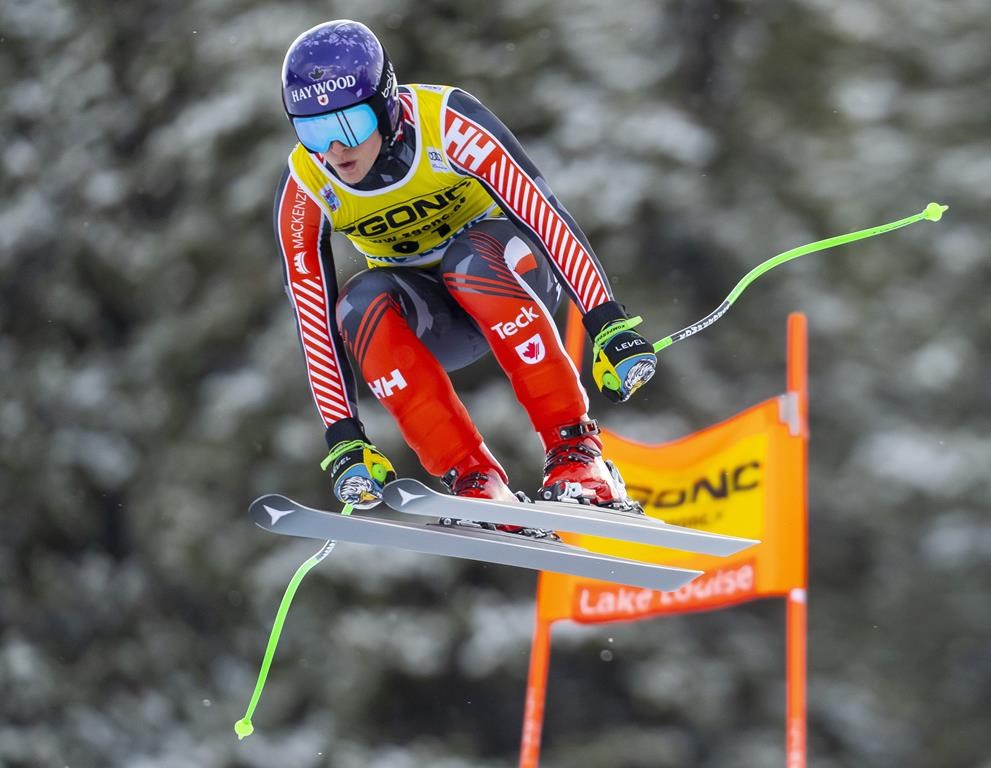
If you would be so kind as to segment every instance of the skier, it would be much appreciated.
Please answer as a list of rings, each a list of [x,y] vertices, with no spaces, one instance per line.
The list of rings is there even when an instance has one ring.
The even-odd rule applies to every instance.
[[[509,130],[480,102],[456,86],[398,85],[390,58],[374,34],[363,24],[340,19],[319,25],[301,34],[288,49],[282,71],[283,105],[298,139],[277,190],[274,215],[288,295],[294,308],[314,401],[325,424],[329,453],[320,466],[330,471],[336,497],[361,509],[378,504],[385,484],[396,476],[392,464],[368,439],[358,415],[355,381],[343,349],[350,351],[371,391],[396,421],[403,436],[429,473],[440,478],[453,495],[516,501],[504,469],[487,448],[446,374],[469,364],[492,350],[547,452],[542,486],[557,496],[580,494],[597,505],[624,505],[622,483],[603,459],[597,423],[588,416],[588,399],[552,321],[564,288],[583,314],[583,325],[597,343],[592,373],[597,387],[610,401],[623,402],[655,373],[656,360],[651,343],[631,328],[637,324],[614,299],[606,275],[583,234]],[[368,266],[338,290],[330,243],[331,230],[345,234],[364,257]]]

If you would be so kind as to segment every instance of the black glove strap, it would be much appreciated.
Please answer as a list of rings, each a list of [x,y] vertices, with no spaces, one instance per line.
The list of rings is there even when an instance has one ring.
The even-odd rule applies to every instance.
[[[362,423],[356,418],[351,417],[338,421],[328,427],[325,434],[325,438],[329,449],[333,449],[335,445],[344,441],[359,440],[368,442]]]
[[[582,322],[592,340],[596,337],[606,324],[618,320],[628,319],[629,317],[623,304],[610,300],[588,311],[584,316]]]

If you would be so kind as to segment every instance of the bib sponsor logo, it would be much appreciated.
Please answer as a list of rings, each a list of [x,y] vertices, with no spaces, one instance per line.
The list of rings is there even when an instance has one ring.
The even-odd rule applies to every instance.
[[[332,184],[329,183],[320,190],[320,194],[327,204],[332,213],[340,209],[341,203],[335,192]]]
[[[436,148],[430,147],[426,149],[430,165],[433,170],[439,172],[444,172],[448,171],[442,152]]]
[[[374,239],[379,242],[390,242],[389,238],[384,236],[392,230],[414,230],[403,232],[404,236],[413,236],[434,228],[439,228],[440,222],[461,208],[467,200],[465,194],[471,181],[465,180],[443,191],[430,196],[425,196],[368,216],[343,231],[348,236],[355,234],[364,238]],[[418,225],[429,219],[436,219],[436,223],[421,229]]]
[[[517,353],[524,363],[529,364],[536,364],[540,362],[545,358],[546,350],[544,343],[540,334],[538,333],[515,347]]]

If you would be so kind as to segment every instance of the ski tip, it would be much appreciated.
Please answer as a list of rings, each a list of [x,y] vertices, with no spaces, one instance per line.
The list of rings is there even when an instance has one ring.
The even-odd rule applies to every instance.
[[[289,503],[293,503],[289,498],[281,494],[273,493],[268,493],[256,498],[249,506],[249,510],[262,503],[284,502]]]
[[[383,490],[383,501],[394,510],[401,511],[406,504],[433,494],[434,492],[418,480],[411,478],[399,478],[387,484]]]
[[[257,499],[249,505],[249,515],[256,524],[267,529],[271,529],[284,517],[296,510],[296,504],[286,497],[278,494],[267,494]]]

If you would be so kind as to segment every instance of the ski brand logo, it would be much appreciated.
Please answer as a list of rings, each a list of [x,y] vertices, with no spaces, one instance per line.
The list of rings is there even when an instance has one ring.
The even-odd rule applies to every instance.
[[[515,347],[517,353],[524,363],[532,365],[540,362],[545,358],[546,350],[544,343],[540,334],[538,333]]]
[[[502,340],[515,334],[519,331],[518,330],[527,326],[539,317],[539,313],[534,309],[527,307],[521,307],[518,315],[511,321],[504,323],[497,323],[489,328],[496,332]]]
[[[262,505],[271,518],[271,523],[273,526],[277,524],[280,519],[288,515],[293,513],[294,510],[281,510],[275,509],[267,505]]]
[[[400,495],[400,506],[405,506],[409,502],[420,498],[424,498],[424,494],[414,494],[404,490],[401,488],[397,488]]]
[[[301,87],[290,92],[290,98],[294,104],[313,97],[329,94],[345,88],[352,88],[356,86],[356,78],[352,75],[347,75]],[[315,69],[310,73],[310,77],[315,79],[324,75],[322,70]]]
[[[306,254],[305,250],[299,252],[294,255],[294,263],[297,273],[301,275],[306,275],[310,274],[310,270],[307,267],[305,262]]]
[[[478,129],[468,124],[460,118],[454,117],[445,135],[446,148],[449,154],[460,164],[472,171],[477,171],[489,156],[496,148],[495,143],[489,139]]]
[[[405,389],[408,385],[399,369],[395,369],[387,376],[380,377],[369,384],[372,393],[380,400],[384,399],[393,395],[394,391]]]

